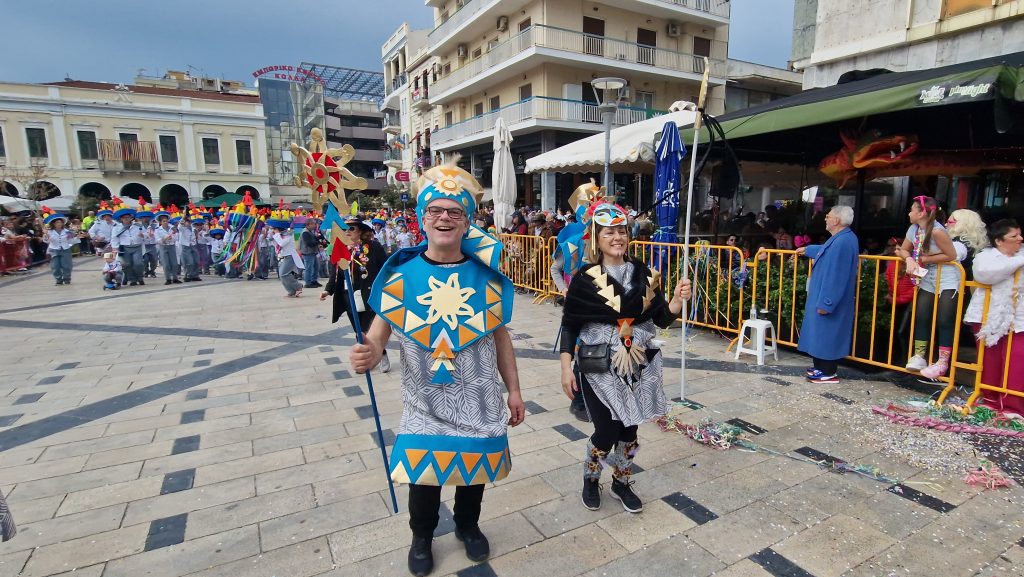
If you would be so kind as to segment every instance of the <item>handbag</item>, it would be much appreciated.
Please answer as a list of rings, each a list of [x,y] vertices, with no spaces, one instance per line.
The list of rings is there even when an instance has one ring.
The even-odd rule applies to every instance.
[[[577,363],[580,371],[584,373],[604,373],[609,372],[611,367],[610,356],[610,349],[609,344],[605,343],[599,344],[582,344],[578,346]]]

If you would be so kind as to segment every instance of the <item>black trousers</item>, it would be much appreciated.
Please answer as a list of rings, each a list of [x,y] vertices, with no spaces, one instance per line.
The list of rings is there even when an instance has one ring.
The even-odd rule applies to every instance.
[[[825,375],[832,376],[837,374],[838,364],[839,360],[828,360],[812,357],[814,368],[820,371]]]
[[[591,438],[592,445],[602,451],[610,451],[617,443],[622,442],[626,443],[636,441],[638,426],[625,427],[621,421],[614,420],[609,410],[596,395],[583,373],[579,373],[578,382],[595,430]]]
[[[441,486],[411,484],[409,488],[408,508],[410,513],[410,527],[414,536],[431,538],[439,522],[439,509],[441,502]],[[460,486],[456,487],[453,516],[456,527],[461,531],[471,529],[478,525],[485,485]]]

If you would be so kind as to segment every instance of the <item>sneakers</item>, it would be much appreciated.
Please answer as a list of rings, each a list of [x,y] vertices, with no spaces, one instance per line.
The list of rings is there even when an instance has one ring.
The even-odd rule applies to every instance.
[[[413,536],[408,556],[407,566],[411,574],[417,577],[423,577],[430,573],[433,569],[434,563],[431,546],[432,546],[432,538]]]
[[[64,282],[61,280],[59,280],[55,282],[55,286],[60,286],[64,285]]]
[[[927,360],[919,355],[915,355],[911,357],[905,367],[907,370],[916,371],[920,371],[928,366]]]
[[[640,513],[643,509],[643,505],[640,499],[631,488],[633,482],[628,480],[622,483],[618,479],[614,479],[612,483],[610,493],[612,497],[620,501],[625,511],[632,513]]]
[[[164,284],[166,285],[170,285],[174,283],[173,282],[172,280],[166,280]]]
[[[809,377],[816,372],[817,372],[817,368],[816,370],[813,366],[811,367],[807,367],[805,370],[805,375]]]
[[[578,420],[582,422],[591,422],[591,419],[587,410],[585,406],[577,406],[575,403],[571,404],[569,409],[571,414]]]
[[[381,359],[380,364],[380,369],[382,373],[388,373],[391,369],[391,364],[386,350],[385,350]]]
[[[945,374],[948,370],[948,361],[941,358],[935,363],[929,365],[920,371],[922,376],[929,379],[937,379]]]
[[[464,544],[467,558],[475,562],[482,562],[488,560],[490,551],[489,542],[477,526],[463,531],[457,528],[455,530],[455,537]]]
[[[816,383],[838,383],[840,380],[837,375],[827,375],[819,370],[815,369],[807,375],[807,380]]]
[[[582,501],[585,507],[590,510],[598,510],[601,506],[601,487],[598,479],[594,479],[584,478],[584,481],[582,495]]]

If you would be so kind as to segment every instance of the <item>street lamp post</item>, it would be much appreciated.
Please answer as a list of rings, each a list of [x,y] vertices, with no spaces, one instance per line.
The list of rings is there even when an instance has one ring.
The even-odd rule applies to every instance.
[[[592,80],[591,86],[602,91],[602,101],[598,108],[602,117],[605,140],[605,147],[603,183],[606,188],[606,194],[613,197],[615,192],[612,182],[612,174],[610,162],[610,133],[618,106],[620,90],[626,86],[626,81],[620,78],[612,77],[603,77]]]

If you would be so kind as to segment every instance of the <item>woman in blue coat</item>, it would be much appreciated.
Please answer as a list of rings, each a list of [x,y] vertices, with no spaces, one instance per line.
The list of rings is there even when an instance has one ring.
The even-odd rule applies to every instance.
[[[840,382],[837,374],[838,360],[850,354],[855,316],[856,278],[859,254],[859,241],[849,227],[853,220],[853,209],[846,206],[835,206],[826,216],[826,229],[832,236],[822,245],[810,245],[797,249],[797,253],[814,260],[798,348],[812,357],[814,365],[807,369],[807,379],[812,382],[829,383]]]

